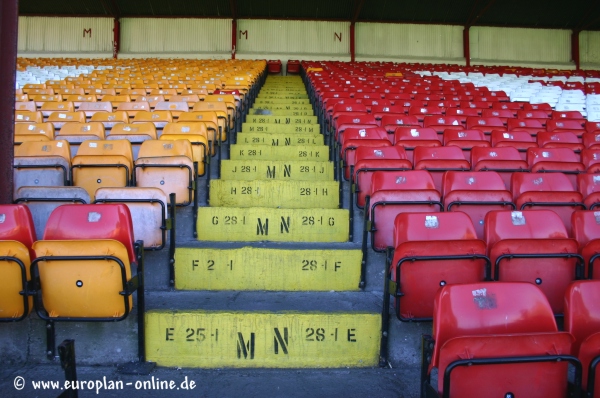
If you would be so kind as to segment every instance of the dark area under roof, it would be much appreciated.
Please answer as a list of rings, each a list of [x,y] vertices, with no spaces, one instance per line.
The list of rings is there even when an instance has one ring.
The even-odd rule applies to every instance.
[[[409,0],[311,0],[293,1],[271,0],[111,0],[62,0],[56,3],[45,0],[19,0],[19,15],[137,17],[191,17],[244,19],[249,18],[327,20],[338,20],[363,22],[417,23],[487,26],[528,27],[580,30],[600,30],[600,0],[571,0],[567,2],[555,0]]]

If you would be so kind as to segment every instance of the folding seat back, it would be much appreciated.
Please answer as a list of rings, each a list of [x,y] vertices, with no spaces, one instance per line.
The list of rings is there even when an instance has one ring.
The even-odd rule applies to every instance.
[[[37,278],[36,311],[41,318],[48,320],[74,320],[79,317],[88,320],[120,320],[127,316],[133,305],[131,294],[120,294],[128,291],[126,284],[131,278],[131,265],[136,263],[136,254],[133,244],[133,228],[128,208],[124,204],[101,205],[89,205],[64,205],[57,208],[49,218],[44,235],[44,239],[35,243],[34,248],[38,257],[32,266],[32,278]]]
[[[465,172],[447,171],[443,178],[442,194],[444,207],[444,211],[451,212],[463,212],[467,214],[471,220],[477,235],[477,239],[483,239],[484,225],[485,216],[489,211],[496,210],[514,210],[515,208],[511,194],[506,188],[503,180],[495,171],[475,171]]]
[[[408,110],[406,107],[393,105],[379,105],[371,107],[371,113],[377,120],[381,120],[382,117],[386,115],[407,115]]]
[[[116,95],[116,92],[113,88],[113,91],[115,94],[106,94],[102,96],[102,101],[107,102],[111,102],[114,108],[118,107],[119,104],[126,102],[131,102],[131,96],[127,95]]]
[[[193,111],[204,111],[215,112],[221,124],[225,123],[230,131],[235,127],[235,123],[237,119],[237,113],[236,108],[230,109],[227,104],[228,103],[215,101],[211,102],[197,102],[193,107]]]
[[[30,124],[20,123],[15,123],[14,132],[14,139],[15,143],[20,143],[26,141],[46,141],[53,140],[55,131],[54,126],[50,123],[34,123]]]
[[[545,131],[545,128],[540,120],[536,119],[508,119],[507,124],[508,131],[514,132],[512,131],[526,132],[535,137],[539,132]]]
[[[568,131],[575,132],[579,135],[583,134],[585,131],[584,127],[584,123],[576,120],[565,119],[567,120],[559,119],[549,119],[546,125],[546,130],[550,132],[558,131],[556,132],[564,131]]]
[[[373,173],[369,195],[365,202],[365,231],[371,232],[371,248],[376,251],[383,251],[388,247],[393,246],[393,233],[394,225],[391,221],[400,213],[409,212],[437,212],[442,211],[442,207],[440,191],[436,189],[432,179],[428,172],[420,170],[410,171],[377,171]]]
[[[94,200],[96,190],[101,187],[124,187],[130,185],[133,167],[133,156],[130,142],[126,140],[90,140],[81,144],[77,152],[77,155],[73,157],[72,168],[73,185],[82,187],[87,191],[92,201]]]
[[[31,101],[27,101],[21,102],[22,101],[18,101],[16,102],[15,103],[15,110],[22,111],[36,112],[37,108],[35,102]]]
[[[64,204],[74,204],[72,203],[85,204],[90,203],[90,198],[88,193],[82,187],[64,186],[24,186],[15,191],[15,203],[28,205],[27,206],[31,213],[35,227],[36,235],[40,237],[43,236],[47,220],[54,209]]]
[[[199,95],[195,94],[183,94],[181,95],[176,95],[171,97],[171,100],[177,102],[186,102],[189,104],[194,104],[200,101]]]
[[[338,117],[335,132],[335,136],[336,142],[342,142],[343,138],[343,134],[346,129],[351,128],[360,128],[379,127],[378,123],[372,115],[366,114],[361,114],[357,115],[342,115]]]
[[[541,124],[545,126],[547,122],[550,117],[547,111],[541,110],[522,110],[517,112],[517,119],[526,120],[538,120]]]
[[[576,190],[567,176],[561,173],[538,174],[532,173],[514,173],[511,182],[511,189],[515,203],[518,209],[523,210],[528,209],[539,209],[543,208],[552,210],[560,216],[565,226],[570,230],[571,222],[571,213],[579,209],[585,209],[582,195]]]
[[[95,113],[100,112],[112,112],[113,110],[112,104],[109,102],[99,102],[93,101],[95,102],[81,102],[76,110],[83,111],[87,117],[91,118]]]
[[[150,112],[151,110],[149,102],[139,101],[133,102],[123,102],[119,103],[116,107],[116,111],[122,111],[126,112],[129,118],[134,118],[139,111],[145,111]]]
[[[187,102],[176,102],[171,101],[167,102],[159,102],[154,106],[155,111],[170,111],[174,118],[178,118],[182,112],[189,112],[189,106]]]
[[[464,126],[460,118],[456,117],[448,116],[426,116],[423,122],[423,126],[435,129],[441,136],[445,130],[452,130],[450,129],[459,130],[464,130]]]
[[[598,223],[600,220],[600,213],[592,210],[586,211],[577,211],[572,214],[572,234],[579,244],[580,250],[585,262],[585,277],[591,279],[600,279],[598,268],[597,266],[600,262],[597,255],[600,251],[600,228]],[[594,273],[594,267],[596,270]]]
[[[36,236],[32,217],[28,208],[23,205],[0,205],[0,259],[0,272],[2,289],[0,289],[0,322],[18,321],[24,319],[29,313],[33,306],[33,299],[23,294],[27,289],[27,284],[30,279],[30,261],[35,258],[35,253],[32,248],[33,244],[36,240]]]
[[[337,121],[340,116],[349,116],[368,115],[368,109],[366,105],[357,103],[343,103],[338,103],[333,106],[331,118],[333,128],[337,128]]]
[[[585,123],[586,121],[582,114],[578,111],[553,111],[551,117],[552,119],[561,120],[575,120],[581,123]]]
[[[131,216],[133,226],[133,230],[136,240],[143,240],[145,248],[156,250],[162,249],[166,243],[166,231],[171,227],[167,224],[174,220],[167,221],[170,217],[167,207],[169,199],[160,188],[142,188],[138,187],[116,188],[105,188],[97,189],[95,203],[124,203],[129,209]],[[170,245],[174,245],[173,241]]]
[[[70,178],[71,158],[69,142],[62,140],[60,141],[32,141],[24,142],[15,148],[13,173],[14,185],[14,193],[22,186],[64,186],[69,184]]]
[[[384,115],[379,122],[379,125],[384,128],[385,128],[388,133],[393,133],[397,127],[423,127],[422,123],[414,116],[390,115]]]
[[[61,102],[44,102],[41,107],[40,110],[45,118],[46,117],[50,116],[51,113],[56,112],[74,112],[75,110],[74,104],[71,102],[59,101]]]
[[[129,140],[132,146],[133,159],[137,159],[137,155],[139,151],[139,147],[143,141],[152,139],[156,141],[157,137],[156,128],[153,123],[147,122],[130,124],[126,123],[118,123],[110,130],[110,134],[106,136],[106,140]]]
[[[528,164],[521,157],[517,149],[508,146],[506,147],[498,147],[492,148],[478,147],[471,149],[471,169],[474,171],[493,171],[499,174],[505,184],[506,188],[510,188],[510,182],[513,173],[528,171]]]
[[[457,147],[452,146],[448,147],[416,147],[413,153],[413,166],[414,170],[426,170],[430,172],[434,180],[436,189],[441,193],[442,187],[442,178],[445,171],[453,170],[462,171],[470,170],[470,163],[465,157],[461,149]]]
[[[600,377],[600,343],[600,305],[600,281],[576,281],[571,284],[565,294],[565,330],[573,335],[575,339],[573,353],[577,355],[581,363],[583,371],[582,384],[589,397],[596,398],[600,397],[600,388],[596,386],[596,382]]]
[[[482,118],[496,117],[500,119],[506,125],[509,119],[514,119],[516,116],[516,112],[517,111],[505,109],[507,110],[499,109],[483,109],[482,114]]]
[[[408,170],[412,169],[412,164],[407,158],[404,148],[400,147],[380,147],[376,148],[368,147],[357,147],[355,154],[355,164],[353,169],[352,178],[353,187],[352,190],[356,195],[356,203],[359,208],[363,208],[365,204],[365,197],[371,193],[371,184],[373,173],[379,170],[388,170],[393,171]]]
[[[433,315],[433,305],[436,294],[441,286],[459,283],[472,283],[486,280],[487,266],[485,242],[477,238],[475,230],[468,216],[461,212],[442,213],[438,212],[401,212],[395,218],[393,229],[393,239],[394,255],[388,270],[391,279],[397,285],[393,295],[397,296],[395,304],[397,317],[404,321],[430,320]]]
[[[544,292],[555,314],[561,314],[563,310],[563,298],[565,290],[570,282],[581,277],[583,270],[581,257],[578,253],[578,246],[575,240],[569,238],[566,228],[558,215],[552,210],[541,210],[507,211],[492,211],[487,213],[484,224],[484,235],[488,248],[488,255],[491,261],[494,280],[499,281],[519,281],[528,282],[536,285]]]
[[[584,203],[587,209],[593,210],[600,205],[600,176],[596,174],[586,173],[581,174],[577,175],[577,186],[579,191],[584,199]]]
[[[136,113],[133,119],[133,123],[146,122],[150,122],[154,124],[157,129],[162,129],[168,123],[173,122],[173,118],[170,111],[156,111],[152,112],[146,111],[140,111]]]
[[[588,121],[587,123],[586,121],[585,128],[586,132],[591,133],[600,133],[600,121]]]
[[[34,111],[36,112],[26,111],[16,110],[15,113],[15,123],[42,123],[43,121],[43,117],[41,111]]]
[[[581,160],[585,168],[587,173],[600,173],[600,147],[592,149],[585,149],[581,151]]]
[[[545,173],[558,172],[567,174],[570,180],[575,184],[576,180],[576,175],[585,171],[585,167],[581,162],[580,157],[570,149],[566,148],[529,148],[527,154],[527,162],[532,173]]]
[[[442,146],[439,136],[434,129],[426,127],[421,128],[417,127],[396,127],[394,134],[394,144],[403,147],[406,151],[408,158],[412,163],[413,159],[413,151],[417,146],[434,147]]]
[[[449,129],[443,131],[443,138],[444,146],[456,146],[462,149],[465,158],[470,159],[471,157],[471,150],[476,147],[490,147],[490,142],[486,138],[483,132],[479,130],[459,130]]]
[[[56,130],[60,129],[67,123],[77,122],[80,123],[86,123],[86,117],[85,112],[81,111],[77,111],[73,112],[53,112],[47,117],[47,121],[53,124]]]
[[[126,111],[117,111],[115,112],[98,112],[94,113],[90,119],[90,122],[99,122],[103,124],[106,130],[110,129],[118,123],[129,123],[129,118]]]
[[[168,196],[175,192],[178,205],[189,205],[193,199],[193,193],[195,189],[195,180],[196,176],[191,143],[187,140],[165,141],[148,140],[143,142],[138,153],[138,158],[135,163],[134,178],[138,187],[152,187],[161,189]]]
[[[444,108],[433,106],[422,107],[414,106],[410,106],[408,113],[411,116],[416,116],[419,121],[423,122],[425,117],[430,116],[438,116],[444,114]]]
[[[343,162],[344,172],[344,177],[347,181],[350,177],[350,168],[355,165],[355,152],[357,148],[361,146],[374,147],[378,147],[393,146],[386,131],[380,127],[373,127],[371,128],[349,128],[345,131],[341,145],[341,150],[340,157]]]
[[[226,140],[226,122],[219,118],[217,112],[211,111],[192,111],[181,114],[177,122],[184,122],[188,123],[193,122],[200,122],[205,124],[208,134],[208,139],[214,143],[220,140],[222,141]],[[220,133],[220,139],[219,136],[219,131]]]
[[[600,148],[600,131],[596,131],[598,132],[590,133],[583,133],[581,138],[583,144],[585,148],[593,149],[594,148]]]
[[[204,123],[198,122],[181,122],[179,123],[170,123],[166,125],[160,138],[160,140],[174,141],[177,140],[188,140],[192,145],[193,161],[198,163],[198,175],[204,175],[204,165],[211,150],[211,144],[208,139],[209,134]]]
[[[431,390],[444,397],[477,397],[540,396],[556,398],[565,397],[569,388],[568,375],[568,361],[577,362],[570,354],[574,338],[565,332],[558,332],[551,308],[541,291],[530,284],[516,283],[480,283],[444,286],[435,298],[434,311],[433,339],[424,339],[423,344],[430,344],[433,348],[424,350],[423,375],[436,367],[438,375],[437,388],[430,385],[430,376],[424,377],[424,388]],[[429,368],[425,370],[428,356],[432,356]],[[468,351],[468,358],[463,355]]]
[[[479,110],[471,108],[448,108],[450,109],[446,109],[445,115],[448,116],[453,116],[458,118],[462,118],[460,123],[466,123],[466,118],[469,117],[478,117],[479,115]]]
[[[150,109],[155,109],[154,108],[157,103],[165,100],[164,96],[160,95],[147,95],[143,96],[138,96],[134,98],[134,102],[146,102],[150,105]]]
[[[491,135],[492,130],[507,130],[507,128],[499,117],[481,117],[483,118],[468,117],[466,123],[467,129],[474,129],[479,130],[483,132],[487,135]]]
[[[538,132],[537,137],[538,146],[542,148],[567,148],[572,150],[578,154],[584,147],[581,141],[574,132],[554,132]]]

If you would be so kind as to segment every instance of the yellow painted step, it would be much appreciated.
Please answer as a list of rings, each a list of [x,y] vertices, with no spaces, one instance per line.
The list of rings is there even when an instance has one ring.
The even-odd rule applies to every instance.
[[[244,180],[248,181],[255,180],[288,180],[311,181],[330,181],[334,179],[334,173],[333,162],[293,161],[272,161],[250,160],[221,160],[221,178],[228,180]]]
[[[381,318],[379,314],[357,312],[353,313],[298,313],[294,312],[280,313],[242,312],[164,311],[155,310],[146,312],[146,355],[148,360],[167,367],[220,368],[224,367],[247,368],[287,368],[372,367],[378,364],[381,326]]]
[[[227,242],[232,241],[246,242],[259,241],[294,242],[346,242],[349,237],[349,211],[344,209],[282,209],[258,207],[244,208],[216,207],[201,207],[198,211],[197,225],[196,225],[198,240]]]
[[[175,254],[175,288],[182,290],[235,290],[302,291],[357,291],[360,278],[362,254],[361,250],[287,250],[244,247],[245,248],[235,249],[177,248]]]
[[[242,129],[241,133],[251,133],[255,132],[274,133],[320,133],[320,125],[316,124],[292,125],[286,125],[270,123],[245,123],[242,125]]]
[[[329,147],[316,145],[280,146],[257,145],[239,144],[231,145],[230,155],[230,159],[235,160],[250,160],[254,159],[261,160],[296,160],[329,161]]]
[[[250,112],[251,112],[256,109],[275,110],[289,110],[293,111],[304,110],[313,110],[313,109],[312,105],[299,105],[271,104],[264,104],[262,105],[256,105],[251,108]]]
[[[249,181],[214,179],[210,181],[210,206],[233,207],[274,207],[284,209],[300,208],[307,209],[311,208],[334,209],[339,208],[339,183],[335,181],[316,181],[312,182],[302,181],[260,180]]]
[[[316,133],[309,134],[307,133],[290,133],[286,134],[282,133],[243,133],[237,135],[237,143],[240,144],[268,145],[277,146],[313,145],[324,145],[324,140],[323,135]]]
[[[314,113],[312,109],[300,110],[269,110],[259,111],[255,109],[249,112],[249,115],[257,115],[255,116],[265,115],[264,112],[268,112],[267,115],[280,116],[314,116]]]
[[[257,106],[261,104],[310,104],[310,103],[309,99],[271,99],[257,98],[254,103],[254,106]]]
[[[288,94],[283,93],[271,94],[266,94],[268,93],[263,94],[259,93],[257,97],[259,99],[308,99],[308,94],[296,94],[292,93]]]
[[[317,116],[279,116],[257,115],[247,115],[245,123],[263,123],[286,124],[317,124],[318,122]]]

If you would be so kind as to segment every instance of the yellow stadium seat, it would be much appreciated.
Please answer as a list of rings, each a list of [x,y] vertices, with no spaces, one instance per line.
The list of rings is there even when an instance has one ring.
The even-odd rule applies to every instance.
[[[197,206],[197,195],[195,195],[196,186],[197,164],[194,164],[191,143],[187,140],[167,141],[149,140],[142,143],[135,165],[134,177],[136,187],[151,187],[160,188],[167,196],[175,192],[177,205],[189,205],[193,199],[195,207]]]
[[[126,140],[93,140],[82,143],[72,161],[72,177],[73,185],[83,187],[88,193],[91,200],[94,200],[96,189],[103,187],[124,187],[129,185],[133,168],[133,156],[130,142]]]
[[[13,174],[13,183],[15,195],[17,190],[21,187],[26,186],[64,186],[69,185],[71,164],[71,156],[69,143],[65,141],[50,141],[46,142],[26,141],[15,148]]]
[[[19,143],[26,141],[46,141],[53,140],[55,131],[52,123],[34,123],[30,124],[20,123],[15,123],[14,142]]]

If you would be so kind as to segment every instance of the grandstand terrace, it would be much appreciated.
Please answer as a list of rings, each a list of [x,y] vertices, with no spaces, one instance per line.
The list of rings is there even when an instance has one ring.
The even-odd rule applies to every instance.
[[[54,4],[37,0],[4,0],[0,5],[1,170],[0,217],[0,350],[5,364],[0,372],[1,396],[214,396],[549,397],[600,397],[600,280],[600,105],[600,5],[595,1],[475,1],[406,3],[368,0],[289,3],[270,0],[194,2],[111,0],[64,1]],[[56,388],[35,383],[57,380]]]

